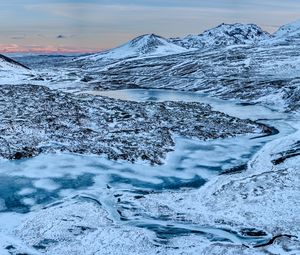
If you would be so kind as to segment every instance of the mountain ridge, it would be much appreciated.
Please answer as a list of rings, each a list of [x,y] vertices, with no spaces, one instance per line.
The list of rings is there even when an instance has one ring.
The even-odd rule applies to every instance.
[[[184,37],[170,38],[165,38],[155,34],[147,34],[141,35],[117,47],[104,51],[83,56],[76,58],[76,61],[85,61],[87,65],[89,61],[93,62],[102,61],[108,61],[112,62],[127,59],[131,59],[147,57],[159,57],[174,54],[178,54],[190,51],[239,45],[256,45],[261,46],[271,44],[281,44],[292,39],[296,36],[300,35],[300,21],[298,21],[281,26],[276,33],[271,34],[263,30],[262,28],[255,24],[245,24],[239,23],[227,24],[223,23],[213,28],[209,29],[198,35],[189,35]]]
[[[242,23],[227,24],[223,23],[218,26],[205,31],[203,33],[196,35],[189,35],[185,37],[181,38],[171,38],[170,40],[175,43],[189,49],[192,48],[200,49],[210,47],[215,47],[245,44],[245,45],[254,44],[262,40],[270,39],[273,36],[255,24],[240,24]]]
[[[30,68],[12,59],[1,54],[0,55],[0,71],[1,69],[4,70],[19,69],[23,69],[30,70]]]
[[[118,59],[133,58],[146,56],[158,56],[163,55],[180,53],[186,51],[186,49],[171,42],[169,40],[157,35],[153,34],[145,34],[135,38],[131,40],[126,43],[112,49],[97,53],[82,57],[78,59],[86,59],[90,60],[95,61],[103,59]]]

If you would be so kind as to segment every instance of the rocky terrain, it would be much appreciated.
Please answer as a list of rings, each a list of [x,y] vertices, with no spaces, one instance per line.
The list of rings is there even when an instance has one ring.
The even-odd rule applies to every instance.
[[[240,173],[219,176],[199,189],[176,192],[152,194],[147,194],[137,200],[134,195],[121,197],[120,207],[125,218],[133,218],[137,215],[145,214],[150,218],[166,218],[174,225],[185,222],[210,226],[218,226],[218,228],[235,230],[245,237],[265,237],[269,235],[268,240],[259,244],[245,245],[235,245],[228,251],[226,245],[218,244],[198,245],[196,240],[191,241],[189,249],[199,248],[205,254],[288,254],[297,254],[300,250],[299,238],[300,208],[300,191],[299,158],[299,131],[289,136],[270,143],[248,163],[247,170]]]
[[[0,154],[3,158],[18,159],[35,156],[41,153],[60,151],[87,154],[107,155],[111,159],[122,159],[134,162],[138,159],[146,160],[154,164],[160,164],[165,157],[167,152],[172,150],[174,143],[172,136],[174,134],[201,139],[212,139],[221,138],[249,133],[272,132],[268,128],[250,121],[238,119],[212,110],[210,106],[196,103],[171,102],[159,103],[139,103],[120,101],[88,95],[75,95],[54,91],[42,86],[21,85],[15,86],[0,86],[0,103],[1,121]]]
[[[257,44],[261,41],[270,39],[272,36],[267,32],[262,30],[261,28],[254,24],[238,24],[240,23],[232,24],[224,24],[224,23],[216,27],[208,30],[198,35],[189,35],[183,38],[172,38],[170,41],[181,46],[188,49],[199,49],[217,47],[221,47],[233,45],[253,45]]]
[[[223,24],[198,36],[194,36],[193,40],[198,37],[205,41],[205,46],[190,48],[190,46],[174,46],[182,48],[170,52],[164,49],[174,49],[172,42],[154,35],[141,36],[118,48],[106,52],[73,58],[32,58],[32,66],[38,69],[34,77],[30,78],[32,83],[61,87],[61,83],[67,84],[78,90],[109,90],[133,88],[151,88],[206,92],[216,97],[228,99],[239,99],[248,103],[260,103],[277,108],[284,111],[293,111],[299,108],[298,92],[300,57],[298,50],[300,25],[296,22],[284,26],[271,36],[254,25],[243,25],[239,24],[227,25]],[[177,39],[177,44],[184,44],[186,39]],[[25,58],[26,64],[31,65],[29,60]],[[45,70],[40,68],[45,65]]]
[[[31,83],[66,89],[73,90],[110,90],[132,88],[153,88],[205,92],[220,98],[231,99],[239,99],[248,103],[262,103],[276,108],[283,111],[293,111],[299,108],[298,92],[300,58],[298,50],[300,27],[298,21],[281,27],[276,33],[270,35],[255,25],[234,24],[230,25],[224,24],[193,37],[193,43],[201,37],[201,46],[184,46],[186,39],[177,38],[176,43],[182,45],[178,46],[170,39],[165,39],[155,35],[147,35],[139,37],[117,48],[105,52],[72,58],[56,56],[48,57],[17,58],[18,62],[24,60],[27,65],[35,68],[35,72],[30,76],[12,77],[20,83],[25,83],[29,79]],[[1,79],[0,83],[5,84],[6,79]]]
[[[299,107],[297,98],[299,78],[298,75],[299,71],[300,56],[296,47],[279,46],[255,48],[246,46],[242,47],[237,47],[214,50],[200,51],[180,54],[178,55],[142,60],[124,61],[107,68],[104,70],[90,74],[91,80],[89,83],[95,89],[149,88],[172,89],[188,91],[202,91],[223,98],[237,98],[247,102],[265,101],[269,105],[283,105],[283,108],[295,109]]]

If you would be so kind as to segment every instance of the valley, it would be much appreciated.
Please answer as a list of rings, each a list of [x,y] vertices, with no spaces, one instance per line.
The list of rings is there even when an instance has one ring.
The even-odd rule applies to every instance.
[[[300,23],[296,22],[282,27],[272,35],[253,24],[224,24],[198,35],[168,39],[152,34],[141,36],[112,50],[79,56],[35,55],[4,56],[0,55],[0,238],[0,254],[171,254],[287,254],[291,255],[300,253],[300,228],[299,136]]]

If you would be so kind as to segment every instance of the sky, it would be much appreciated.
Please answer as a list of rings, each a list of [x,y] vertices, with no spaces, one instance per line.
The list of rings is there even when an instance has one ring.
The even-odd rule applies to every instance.
[[[0,52],[93,52],[115,47],[139,35],[153,33],[166,37],[184,36],[190,34],[197,34],[223,23],[254,23],[260,26],[266,31],[273,32],[281,25],[300,19],[300,0],[0,0]]]

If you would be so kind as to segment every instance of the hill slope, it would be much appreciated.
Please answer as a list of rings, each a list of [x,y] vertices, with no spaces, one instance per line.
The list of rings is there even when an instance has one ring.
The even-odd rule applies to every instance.
[[[157,56],[174,54],[179,53],[186,51],[186,49],[173,43],[162,37],[152,34],[147,34],[138,37],[116,48],[102,52],[94,54],[79,58],[80,59],[95,61],[100,60],[111,59],[115,60],[129,58],[142,57]]]
[[[274,38],[270,41],[277,43],[275,42],[282,43],[289,43],[287,44],[293,43],[300,44],[300,20],[284,25],[277,30],[274,34]]]
[[[242,24],[238,23],[234,24],[224,24],[224,23],[216,27],[206,31],[204,33],[197,35],[190,35],[184,38],[175,38],[171,39],[172,42],[177,44],[188,49],[193,48],[201,49],[206,47],[229,46],[229,45],[254,44],[261,40],[265,40],[271,38],[270,34],[264,31],[256,25],[252,24]]]
[[[16,61],[15,61],[12,59],[0,54],[0,70],[3,71],[15,71],[26,70],[30,70],[29,68]]]

